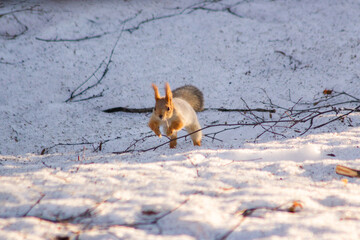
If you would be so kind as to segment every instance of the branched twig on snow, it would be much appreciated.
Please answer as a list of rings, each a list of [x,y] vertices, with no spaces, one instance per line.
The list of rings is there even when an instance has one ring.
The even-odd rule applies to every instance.
[[[36,37],[35,39],[40,41],[49,42],[77,42],[95,39],[97,39],[110,34],[117,32],[117,31],[112,32],[108,31],[97,34],[88,36],[79,37],[75,38],[53,38],[47,39],[39,37]],[[142,11],[138,11],[135,15],[121,22],[121,24],[124,24],[132,20],[138,16]],[[123,31],[124,31],[124,29],[120,30]]]
[[[47,154],[50,149],[60,146],[78,146],[91,145],[95,144],[95,142],[91,142],[85,141],[87,142],[71,143],[58,143],[52,146],[45,148],[43,148],[40,154],[41,155]],[[43,163],[46,167],[51,168],[51,167],[47,165],[44,163]]]
[[[43,148],[40,154],[41,155],[47,154],[48,153],[50,149],[57,147],[76,146],[85,146],[89,145],[93,146],[93,151],[95,152],[102,151],[102,148],[105,143],[116,140],[120,139],[122,137],[117,137],[113,138],[99,141],[91,142],[90,142],[86,140],[84,142],[72,143],[58,143],[46,148]],[[49,168],[51,168],[51,167],[47,165],[43,162],[43,165]]]
[[[145,152],[153,150],[153,151],[159,148],[168,144],[173,141],[181,139],[186,138],[197,132],[202,131],[206,129],[218,127],[231,127],[229,128],[223,129],[217,132],[211,133],[213,137],[208,136],[212,139],[215,139],[215,136],[220,133],[226,131],[232,130],[238,128],[242,126],[254,126],[254,123],[240,123],[230,124],[224,123],[226,124],[222,124],[208,125],[202,128],[195,131],[182,136],[178,137],[174,139],[169,139],[168,137],[168,141],[165,142],[156,146],[144,149],[130,149],[129,146],[126,150],[118,152],[112,152],[115,154],[121,154],[137,152]],[[151,136],[155,136],[157,135],[153,135]],[[256,122],[255,125],[257,125]]]
[[[196,11],[203,10],[210,12],[224,12],[240,18],[243,18],[232,10],[232,7],[240,4],[240,2],[220,9],[212,8],[207,7],[208,4],[215,4],[219,1],[204,1],[202,2],[193,4],[189,6],[184,8],[180,11],[176,13],[158,16],[153,16],[152,18],[146,19],[140,22],[135,26],[124,30],[130,33],[132,33],[137,30],[139,30],[141,26],[147,23],[174,17],[182,15],[186,13],[186,14],[190,14]],[[179,10],[178,8],[175,10]]]
[[[111,50],[110,54],[107,61],[103,60],[96,70],[91,74],[89,78],[88,78],[71,92],[70,96],[65,102],[75,101],[74,100],[74,99],[84,94],[84,93],[100,84],[105,77],[109,70],[109,66],[112,61],[112,57],[124,30],[126,22],[127,22],[136,17],[139,13],[138,12],[135,16],[125,20],[122,23],[122,29],[112,49]],[[96,82],[86,87],[85,89],[81,90],[79,89],[82,87],[92,79],[92,78],[96,78]],[[84,98],[79,100],[79,99],[76,101],[82,101],[87,100],[98,97],[101,97],[104,90],[99,94],[95,95],[91,97]],[[104,65],[105,65],[105,67],[101,74],[102,75],[98,78],[96,75],[99,70]]]
[[[255,212],[259,210],[263,210],[267,212],[282,212],[295,213],[301,211],[303,207],[301,201],[292,201],[278,206],[276,207],[267,207],[265,206],[250,208],[236,212],[235,215],[239,215],[242,217],[241,218],[238,223],[237,223],[225,233],[217,237],[216,236],[216,240],[225,240],[242,224],[247,217],[251,217]]]
[[[97,203],[92,207],[87,209],[79,214],[76,215],[63,218],[53,217],[55,218],[49,218],[42,216],[32,216],[28,215],[31,209],[24,215],[21,217],[32,217],[45,221],[53,223],[70,223],[75,224],[79,223],[84,219],[92,217],[95,210],[103,203],[107,201],[108,200],[104,200]],[[39,204],[42,199],[45,195],[41,197],[34,206],[37,204]]]
[[[360,111],[360,99],[345,92],[337,92],[331,90],[329,95],[325,90],[323,96],[319,99],[312,103],[300,102],[300,100],[296,102],[294,106],[290,108],[277,105],[273,103],[269,97],[269,101],[268,105],[272,108],[278,109],[283,111],[288,114],[288,119],[293,119],[293,124],[288,127],[292,128],[301,123],[308,123],[308,127],[303,131],[296,131],[302,135],[303,135],[311,129],[317,129],[327,125],[335,121],[344,121],[345,118],[354,113]],[[329,120],[320,124],[314,125],[315,120],[320,119],[331,113],[337,116]],[[350,120],[349,121],[349,125],[351,125]],[[303,107],[297,107],[299,106],[305,106]]]
[[[105,227],[105,229],[107,229],[111,227],[116,227],[120,226],[125,227],[138,228],[142,226],[151,225],[157,225],[160,220],[171,214],[184,205],[189,201],[189,198],[188,198],[183,201],[179,203],[179,205],[161,214],[155,214],[158,216],[156,216],[152,219],[147,221],[131,223],[127,224],[128,223],[120,224],[112,224]]]
[[[12,34],[12,35],[6,32],[6,33],[0,35],[1,36],[6,38],[10,40],[12,40],[22,35],[28,31],[28,27],[24,24],[14,15],[12,15],[16,22],[20,25],[22,29],[21,32],[20,32],[16,34]]]
[[[360,111],[360,102],[356,97],[344,92],[339,94],[334,93],[336,97],[323,96],[320,100],[321,104],[311,104],[317,106],[299,109],[298,107],[303,105],[301,99],[294,103],[294,105],[286,108],[275,105],[270,99],[270,107],[280,113],[276,120],[268,120],[263,116],[257,116],[243,99],[242,99],[249,113],[248,115],[243,114],[244,118],[241,122],[235,123],[230,123],[208,125],[198,130],[175,139],[171,139],[161,144],[145,149],[135,149],[133,145],[120,152],[113,152],[116,154],[121,154],[135,152],[145,152],[157,149],[173,141],[187,137],[199,131],[206,130],[206,129],[224,127],[221,129],[211,133],[206,133],[204,136],[212,139],[221,141],[221,139],[216,138],[216,135],[224,132],[240,128],[241,127],[259,127],[264,130],[256,136],[255,141],[266,133],[284,138],[288,137],[287,136],[285,131],[293,130],[296,134],[303,135],[311,129],[317,129],[336,121],[340,121],[344,122],[346,117],[356,112]],[[333,107],[338,106],[337,102],[340,97],[346,97],[351,99],[343,100],[342,99],[343,107]],[[302,130],[294,129],[294,126],[302,125],[307,124]],[[353,103],[357,103],[357,106],[353,107],[348,105]],[[351,126],[351,119],[348,119],[349,126]],[[330,113],[335,114],[335,117],[329,116]],[[322,120],[326,118],[330,120],[324,121]],[[330,100],[322,99],[324,98],[328,98]],[[145,141],[145,139],[140,139],[140,140]]]

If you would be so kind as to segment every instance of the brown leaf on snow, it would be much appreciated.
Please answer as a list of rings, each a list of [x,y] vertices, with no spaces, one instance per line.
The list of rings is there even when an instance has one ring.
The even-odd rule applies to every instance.
[[[145,215],[149,216],[154,215],[160,214],[159,213],[159,212],[155,210],[149,210],[151,209],[147,210],[142,210],[142,214]]]
[[[290,207],[288,209],[289,212],[293,213],[298,212],[303,209],[303,205],[299,202],[298,201],[294,201]]]
[[[325,89],[323,92],[324,95],[328,95],[332,94],[333,90]]]

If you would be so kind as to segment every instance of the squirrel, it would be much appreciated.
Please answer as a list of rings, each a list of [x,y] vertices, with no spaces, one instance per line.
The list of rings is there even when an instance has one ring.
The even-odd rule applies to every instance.
[[[171,92],[170,85],[166,82],[165,87],[166,94],[164,98],[159,95],[158,87],[154,84],[151,85],[154,90],[156,103],[149,121],[148,125],[158,137],[162,137],[159,127],[162,126],[165,133],[171,139],[170,144],[170,148],[175,148],[177,144],[176,140],[177,136],[177,132],[184,128],[185,128],[188,133],[193,133],[191,136],[194,146],[201,146],[202,133],[200,125],[195,111],[199,112],[203,110],[204,104],[203,94],[199,89],[191,85],[187,85],[178,88]]]

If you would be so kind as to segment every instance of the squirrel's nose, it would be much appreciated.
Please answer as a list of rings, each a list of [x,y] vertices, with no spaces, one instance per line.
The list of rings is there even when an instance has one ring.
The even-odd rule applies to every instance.
[[[162,113],[161,115],[160,113],[159,118],[162,119],[163,117]]]

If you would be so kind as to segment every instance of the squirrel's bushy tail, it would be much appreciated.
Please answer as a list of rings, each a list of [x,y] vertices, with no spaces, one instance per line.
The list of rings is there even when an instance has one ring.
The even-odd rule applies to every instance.
[[[190,85],[186,85],[181,87],[180,87],[172,91],[174,99],[175,98],[180,98],[186,101],[192,106],[194,110],[198,112],[203,111],[204,107],[204,101],[203,94],[199,89],[194,86]]]

